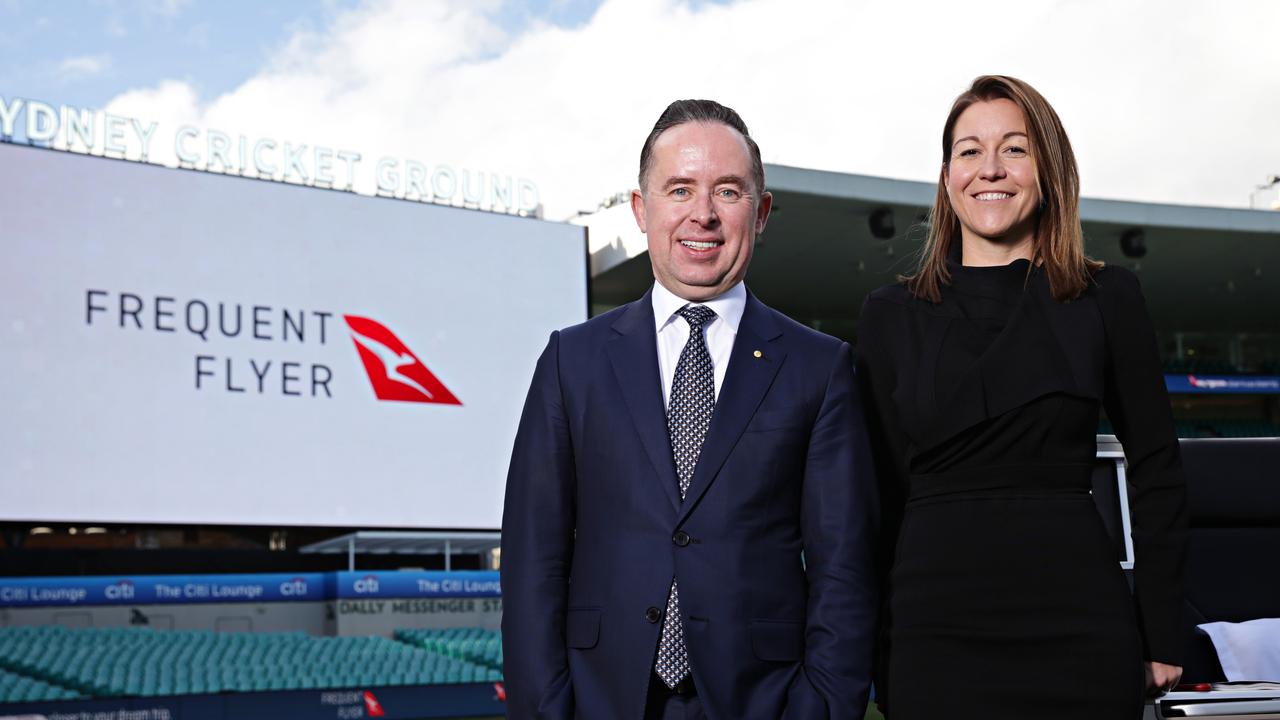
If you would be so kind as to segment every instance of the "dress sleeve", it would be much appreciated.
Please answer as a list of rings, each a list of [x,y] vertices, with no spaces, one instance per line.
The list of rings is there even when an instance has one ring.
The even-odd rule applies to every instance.
[[[881,494],[883,535],[879,563],[882,574],[886,576],[891,565],[905,504],[906,483],[905,440],[891,394],[896,384],[895,369],[891,354],[892,340],[887,333],[889,324],[880,302],[870,299],[864,303],[857,327],[856,374],[866,416],[874,463]]]
[[[1146,659],[1180,666],[1182,659],[1181,616],[1183,596],[1183,579],[1188,521],[1186,491],[1177,439],[1154,332],[1136,276],[1124,269],[1108,268],[1098,274],[1108,350],[1105,371],[1104,407],[1124,450],[1131,498],[1132,534],[1135,548],[1134,591]]]
[[[881,532],[877,544],[877,572],[880,588],[886,588],[896,551],[897,540],[905,511],[906,489],[905,435],[901,428],[891,394],[896,384],[896,369],[892,359],[893,339],[890,335],[890,321],[884,315],[884,302],[870,299],[864,302],[857,328],[856,375],[867,421],[867,427],[881,502]],[[874,669],[875,695],[882,707],[887,694],[887,664],[890,620],[888,612],[889,592],[881,593],[880,621],[876,641]]]

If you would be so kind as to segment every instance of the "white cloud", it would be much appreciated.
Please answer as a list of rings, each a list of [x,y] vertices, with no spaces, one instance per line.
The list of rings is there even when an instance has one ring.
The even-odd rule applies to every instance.
[[[158,120],[170,118],[220,130],[361,150],[367,161],[384,154],[458,166],[500,170],[537,180],[550,217],[562,217],[632,184],[641,141],[666,103],[678,97],[713,97],[741,111],[769,162],[932,181],[940,158],[939,133],[951,101],[975,75],[986,73],[1016,74],[1037,86],[1061,113],[1078,153],[1086,195],[1182,203],[1243,205],[1253,184],[1280,170],[1280,77],[1274,72],[1272,32],[1280,25],[1280,4],[1263,0],[1218,6],[1183,0],[1123,3],[1090,0],[1022,3],[1016,10],[980,10],[962,3],[759,0],[694,7],[676,0],[607,0],[591,20],[570,30],[537,23],[514,35],[501,30],[498,0],[378,0],[335,16],[323,31],[299,30],[259,73],[220,98],[200,98],[190,84],[177,82],[123,94],[109,103],[111,111]]]
[[[180,126],[200,117],[202,112],[195,89],[189,83],[177,81],[166,81],[155,87],[129,91],[114,98],[105,109],[109,112],[122,114],[156,123],[162,127],[167,127],[170,135]],[[157,159],[169,157],[162,154]]]
[[[69,82],[91,78],[100,75],[108,70],[111,66],[111,57],[105,53],[96,55],[85,55],[66,58],[57,66],[57,75],[62,82]]]

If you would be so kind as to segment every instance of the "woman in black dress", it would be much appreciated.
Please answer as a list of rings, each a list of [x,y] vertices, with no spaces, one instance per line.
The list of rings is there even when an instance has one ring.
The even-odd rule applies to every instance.
[[[1132,720],[1141,716],[1144,688],[1170,688],[1181,675],[1179,630],[1186,510],[1178,447],[1153,332],[1135,275],[1085,257],[1078,208],[1078,174],[1069,141],[1054,110],[1032,87],[1011,77],[981,76],[956,101],[944,128],[941,176],[921,264],[915,274],[869,295],[858,324],[860,379],[868,403],[889,535],[885,663],[876,692],[891,720],[935,718]],[[1136,565],[1131,593],[1089,493],[1100,407],[1105,409],[1127,456]]]

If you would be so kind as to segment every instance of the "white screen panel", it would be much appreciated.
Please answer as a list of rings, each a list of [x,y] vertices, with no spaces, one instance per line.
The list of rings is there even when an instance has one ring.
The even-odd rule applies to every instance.
[[[0,258],[0,520],[462,528],[498,528],[507,462],[533,365],[550,331],[586,318],[585,244],[581,227],[0,144]]]

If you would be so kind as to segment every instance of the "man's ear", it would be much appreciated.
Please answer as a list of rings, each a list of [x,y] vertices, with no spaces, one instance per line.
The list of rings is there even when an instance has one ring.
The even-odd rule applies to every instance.
[[[766,191],[761,196],[759,200],[756,212],[755,225],[755,234],[759,235],[764,229],[772,207],[772,197],[771,193]]]
[[[645,218],[645,203],[642,191],[634,188],[631,192],[631,208],[637,224],[642,233],[647,233]]]

